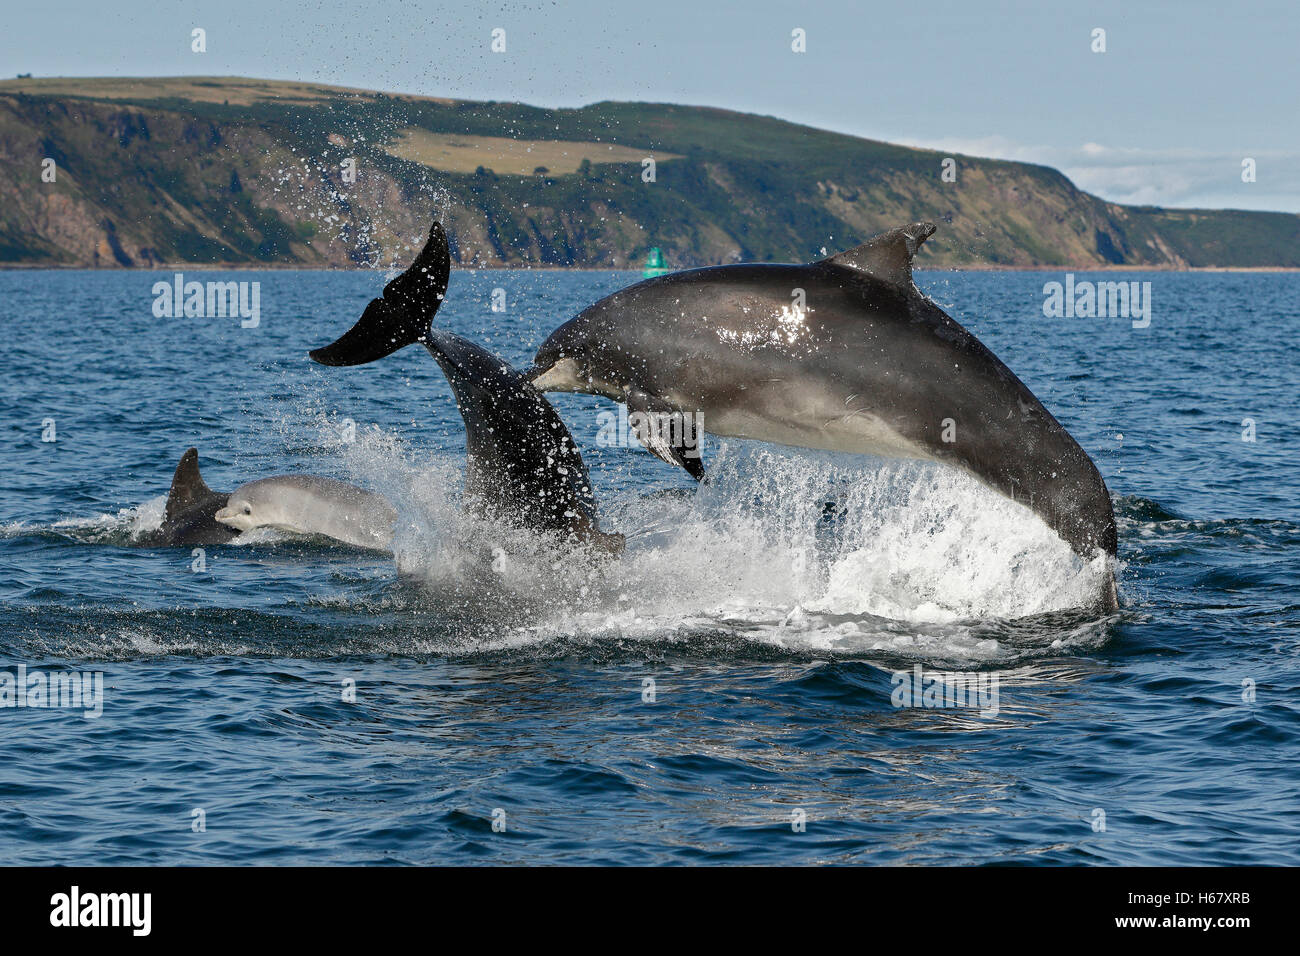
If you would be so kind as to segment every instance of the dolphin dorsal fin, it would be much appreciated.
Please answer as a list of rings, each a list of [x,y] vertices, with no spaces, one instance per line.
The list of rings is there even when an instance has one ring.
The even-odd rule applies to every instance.
[[[166,504],[165,513],[167,518],[172,518],[185,508],[213,494],[202,478],[198,464],[197,449],[192,447],[185,452],[176,468]]]
[[[859,246],[826,258],[823,262],[860,272],[905,289],[912,285],[912,260],[921,244],[936,231],[936,226],[929,222],[917,222],[878,235]]]

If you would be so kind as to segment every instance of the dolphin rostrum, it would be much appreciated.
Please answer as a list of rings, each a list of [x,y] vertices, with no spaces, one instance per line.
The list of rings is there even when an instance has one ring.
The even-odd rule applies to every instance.
[[[540,347],[528,377],[540,391],[576,391],[606,396],[643,415],[677,415],[716,434],[819,449],[938,461],[960,468],[993,489],[1033,509],[1079,556],[1116,555],[1117,535],[1109,493],[1093,461],[1020,380],[978,340],[921,293],[912,282],[912,257],[936,226],[918,222],[878,236],[856,248],[810,264],[739,264],[691,270],[645,280],[600,300],[557,329]],[[701,462],[651,430],[647,448],[700,478]],[[1113,578],[1108,574],[1107,607],[1115,607]],[[686,445],[698,449],[697,435]]]
[[[382,297],[371,301],[356,324],[335,343],[309,353],[312,359],[324,365],[356,365],[370,362],[417,342],[424,345],[447,376],[466,429],[466,505],[485,516],[500,517],[524,529],[569,535],[611,551],[622,550],[622,535],[601,533],[588,471],[575,442],[549,401],[509,364],[466,338],[433,328],[431,322],[446,292],[451,266],[447,239],[440,223],[433,223],[427,243],[412,265],[384,288]]]

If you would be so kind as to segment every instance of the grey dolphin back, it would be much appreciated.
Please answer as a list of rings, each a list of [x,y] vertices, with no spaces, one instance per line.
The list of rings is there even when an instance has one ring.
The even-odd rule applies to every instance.
[[[354,326],[334,343],[308,353],[315,362],[332,366],[348,366],[368,363],[422,340],[444,298],[448,286],[450,269],[450,251],[447,236],[440,223],[434,222],[424,247],[413,264],[384,288],[381,298],[372,300]]]
[[[216,521],[215,513],[226,505],[229,494],[212,491],[205,483],[199,470],[197,448],[190,447],[183,455],[174,473],[165,507],[164,520],[158,529],[141,536],[141,542],[149,546],[175,546],[223,543],[232,540],[238,533]]]
[[[596,505],[587,468],[570,433],[551,404],[521,373],[492,353],[464,337],[446,331],[430,329],[424,343],[446,375],[465,425],[467,448],[466,495],[472,507],[486,514],[503,514],[525,527],[571,534],[613,551],[621,550],[622,536],[598,531]]]
[[[882,282],[903,294],[898,304],[909,326],[935,330],[944,355],[931,357],[929,367],[933,372],[957,358],[957,366],[973,370],[962,387],[936,398],[926,395],[938,382],[937,374],[908,395],[910,408],[928,408],[930,414],[893,422],[898,429],[927,447],[934,458],[962,468],[993,489],[1037,512],[1081,557],[1089,558],[1097,547],[1112,557],[1117,553],[1117,532],[1108,488],[1092,459],[1012,371],[972,334],[919,292],[912,281],[911,263],[920,245],[936,231],[933,223],[914,223],[875,237],[865,244],[813,264],[838,273],[848,289],[861,282],[862,299],[880,298],[871,280]],[[941,436],[944,421],[978,425],[983,441],[944,440]],[[931,343],[918,343],[908,361],[917,361]]]
[[[973,335],[922,295],[914,294],[907,299],[907,314],[912,322],[939,330],[939,341],[944,343],[943,357],[932,356],[928,365],[936,379],[954,365],[960,368],[945,386],[943,396],[928,400],[921,390],[912,391],[914,405],[929,412],[897,426],[925,445],[935,459],[961,468],[994,490],[1034,511],[1079,555],[1088,560],[1098,548],[1111,557],[1117,554],[1118,536],[1109,490],[1090,456],[1016,375]],[[942,437],[945,420],[954,426],[958,434],[950,441]]]

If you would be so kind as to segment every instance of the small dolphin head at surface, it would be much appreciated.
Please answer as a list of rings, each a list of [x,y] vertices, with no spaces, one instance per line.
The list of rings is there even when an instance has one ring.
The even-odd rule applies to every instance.
[[[255,480],[242,485],[231,492],[226,507],[216,513],[216,520],[241,532],[261,527],[270,527],[288,530],[299,530],[302,524],[302,512],[310,506],[309,489],[315,484],[326,480],[307,476],[276,476],[271,478]]]
[[[231,494],[226,506],[215,513],[215,519],[225,525],[241,532],[264,526],[282,526],[286,524],[285,517],[275,505],[273,501],[262,500],[265,496],[258,495],[256,489],[245,486]]]

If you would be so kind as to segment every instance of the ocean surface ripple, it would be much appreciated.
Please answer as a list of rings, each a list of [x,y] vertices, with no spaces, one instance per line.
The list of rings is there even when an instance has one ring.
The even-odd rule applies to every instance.
[[[1300,275],[1124,273],[1120,279],[1152,282],[1153,320],[1043,318],[1043,273],[919,273],[918,284],[1001,356],[1094,457],[1111,488],[1120,525],[1120,612],[1103,618],[1080,609],[1098,570],[1085,565],[1024,509],[943,468],[705,438],[710,480],[700,487],[643,451],[602,441],[614,405],[585,395],[552,397],[588,459],[606,527],[629,538],[623,559],[603,562],[465,515],[459,507],[465,436],[443,375],[421,349],[353,370],[317,368],[304,355],[347,328],[383,283],[377,272],[198,272],[186,278],[261,282],[262,320],[153,317],[151,286],[171,273],[0,272],[8,317],[0,395],[0,673],[102,673],[102,715],[72,708],[0,707],[0,864],[814,863],[1300,864],[1300,747],[1300,467],[1297,463],[1300,379],[1291,343],[1300,327]],[[157,526],[172,469],[191,444],[212,488],[293,471],[331,475],[384,492],[401,514],[393,556],[266,531],[202,551],[142,547],[139,533]],[[456,271],[438,321],[525,367],[544,335],[583,306],[638,277],[619,272]],[[938,671],[996,684],[996,706],[896,706],[899,684]],[[507,312],[492,312],[493,289],[506,290]]]

